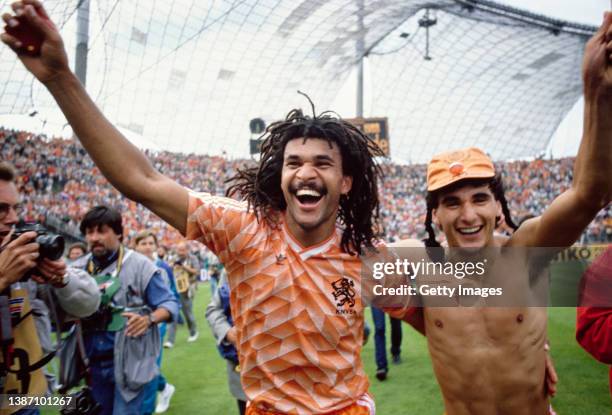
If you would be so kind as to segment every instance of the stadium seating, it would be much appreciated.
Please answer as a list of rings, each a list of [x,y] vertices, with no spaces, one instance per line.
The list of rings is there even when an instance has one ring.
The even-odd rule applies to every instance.
[[[73,141],[0,128],[1,158],[14,164],[19,172],[18,183],[26,205],[26,219],[44,222],[54,221],[62,223],[64,231],[77,235],[79,220],[90,207],[97,204],[116,205],[123,213],[129,239],[139,230],[145,227],[154,230],[163,244],[173,244],[180,236],[177,231],[168,226],[155,215],[142,206],[123,197],[107,182],[79,144]],[[515,161],[496,164],[497,170],[502,171],[507,197],[513,217],[517,220],[526,215],[539,215],[552,199],[570,186],[572,177],[573,157],[554,160]],[[386,240],[409,237],[422,238],[426,235],[423,224],[425,217],[425,165],[401,165],[385,162],[382,166],[385,177],[381,186],[381,212]],[[156,169],[192,189],[223,195],[226,189],[226,182],[238,169],[254,162],[246,159],[229,160],[224,157],[164,152],[146,152]],[[612,242],[612,212],[609,205],[586,230],[581,243]]]

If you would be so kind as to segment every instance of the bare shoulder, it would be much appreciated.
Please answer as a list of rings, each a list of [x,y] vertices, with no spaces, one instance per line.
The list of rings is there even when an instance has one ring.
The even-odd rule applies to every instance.
[[[517,230],[510,237],[506,236],[495,236],[495,242],[502,246],[513,246],[517,247],[522,246],[531,246],[533,237],[537,230],[540,222],[540,216],[538,216],[527,220],[521,224]]]

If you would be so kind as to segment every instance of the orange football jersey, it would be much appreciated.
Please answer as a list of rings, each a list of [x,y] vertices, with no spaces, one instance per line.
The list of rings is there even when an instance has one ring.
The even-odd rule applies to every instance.
[[[317,245],[303,248],[287,230],[283,214],[279,213],[278,226],[271,226],[262,220],[258,222],[253,212],[248,212],[246,203],[204,193],[190,192],[187,237],[202,242],[217,255],[226,268],[231,291],[230,300],[233,318],[236,326],[242,385],[252,405],[266,411],[275,411],[291,414],[316,414],[332,412],[354,404],[366,393],[369,385],[360,357],[363,335],[363,308],[360,289],[360,258],[343,252],[340,247],[341,231],[337,230],[329,239]]]

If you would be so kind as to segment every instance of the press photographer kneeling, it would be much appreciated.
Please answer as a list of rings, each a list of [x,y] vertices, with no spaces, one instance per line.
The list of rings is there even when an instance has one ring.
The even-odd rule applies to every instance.
[[[95,282],[83,271],[67,267],[61,256],[63,252],[63,238],[47,234],[43,226],[17,225],[22,210],[19,192],[15,183],[16,173],[12,166],[0,161],[0,347],[0,394],[40,396],[47,394],[48,387],[42,368],[53,356],[50,343],[51,333],[50,312],[61,321],[89,316],[97,310],[100,302],[100,295]],[[0,414],[39,414],[38,409],[21,407],[3,402]]]

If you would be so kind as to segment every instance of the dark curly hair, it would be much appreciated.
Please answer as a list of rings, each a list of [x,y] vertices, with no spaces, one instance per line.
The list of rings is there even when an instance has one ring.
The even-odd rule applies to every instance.
[[[490,179],[470,179],[462,180],[451,185],[432,192],[428,192],[426,197],[427,211],[425,223],[425,227],[428,234],[428,238],[424,239],[425,246],[433,248],[442,246],[436,239],[434,230],[432,224],[432,215],[433,209],[437,208],[439,203],[439,196],[443,193],[451,192],[465,186],[469,186],[476,187],[484,185],[488,185],[496,200],[500,202],[505,221],[514,231],[519,227],[513,221],[510,214],[507,201],[505,197],[503,184],[500,173],[495,176]],[[499,223],[501,218],[496,217],[496,227]]]
[[[338,146],[342,157],[342,173],[353,178],[352,187],[348,194],[341,196],[338,214],[339,221],[343,228],[341,244],[343,251],[352,255],[364,253],[364,248],[373,248],[373,242],[377,236],[377,230],[382,229],[380,225],[378,191],[378,181],[384,175],[373,157],[384,156],[383,152],[374,141],[353,125],[339,118],[335,113],[328,111],[316,115],[314,106],[310,100],[313,116],[305,116],[300,109],[291,110],[284,120],[270,124],[261,138],[260,160],[258,166],[239,170],[236,175],[227,181],[231,184],[226,194],[247,200],[249,209],[253,210],[258,219],[262,218],[270,224],[276,224],[276,213],[285,210],[287,206],[281,187],[281,176],[286,144],[293,139],[304,139],[314,138],[327,140],[330,146],[334,143]]]

